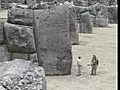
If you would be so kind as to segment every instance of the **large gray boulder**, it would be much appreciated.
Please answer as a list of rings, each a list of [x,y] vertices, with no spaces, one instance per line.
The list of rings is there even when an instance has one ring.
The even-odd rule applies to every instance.
[[[0,44],[4,44],[5,43],[4,40],[4,29],[3,31],[4,27],[4,23],[6,20],[6,18],[0,18]]]
[[[88,1],[90,0],[72,0],[74,1],[74,5],[79,6],[88,6],[89,1],[88,3]]]
[[[2,21],[0,21],[0,44],[3,44],[4,38],[3,28],[4,22]]]
[[[60,5],[58,6],[54,6],[56,7],[46,10],[36,10],[35,13],[35,19],[34,17],[35,25],[35,34],[36,48],[38,57],[39,65],[42,65],[44,68],[47,76],[48,75],[66,75],[71,73],[72,61],[71,44],[70,28],[69,23],[69,7],[64,5]]]
[[[93,22],[95,22],[94,27],[107,27],[108,25],[108,19],[106,18],[100,17],[96,17],[95,21]]]
[[[118,13],[118,7],[116,6],[108,6],[107,9],[108,7],[109,16],[108,14],[109,22],[110,23],[117,23],[118,21],[118,15],[117,17]]]
[[[10,59],[10,55],[6,47],[6,45],[0,45],[0,62],[8,61]]]
[[[72,45],[76,45],[79,44],[78,35],[78,31],[77,30],[78,26],[77,23],[77,19],[76,10],[74,6],[69,6],[69,11],[70,15],[69,13],[70,17],[69,15],[70,19],[70,23],[69,21],[70,25],[68,26],[70,26],[71,36],[71,43]]]
[[[47,90],[46,83],[45,73],[43,68],[34,64],[29,61],[28,61],[21,59],[15,59],[15,60],[7,62],[0,63],[0,90]]]
[[[28,53],[26,54],[35,53],[36,51],[35,46],[33,33],[33,29],[31,27],[18,25],[12,24],[5,22],[4,24],[5,36],[6,40],[7,48],[10,53]]]
[[[76,8],[77,20],[79,25],[79,29],[78,32],[81,33],[92,33],[92,20],[91,16],[89,12],[90,11],[90,7],[76,6],[74,7]]]
[[[24,5],[19,5],[15,7],[8,10],[8,18],[7,22],[15,24],[22,25],[32,26],[33,24],[33,10],[31,9],[27,9],[27,4],[26,6]]]
[[[36,53],[32,54],[19,53],[10,53],[9,55],[9,59],[6,61],[10,60],[19,59],[31,60],[33,62],[37,62],[38,61],[37,56],[37,54]]]
[[[90,6],[89,7],[89,11],[92,17],[92,20],[93,26],[98,27],[107,27],[108,25],[108,9],[106,5],[97,3],[97,4]]]
[[[92,26],[91,19],[89,12],[84,12],[86,13],[81,13],[80,17],[82,17],[78,20],[79,24],[79,33],[89,33],[89,34],[93,32],[92,30]]]

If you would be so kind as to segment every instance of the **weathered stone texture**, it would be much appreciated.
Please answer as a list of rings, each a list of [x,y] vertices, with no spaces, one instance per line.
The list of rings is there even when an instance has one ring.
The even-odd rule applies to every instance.
[[[15,24],[22,25],[32,26],[33,24],[33,10],[31,9],[20,8],[14,7],[16,8],[12,8],[8,10],[8,18],[7,22]]]
[[[74,45],[79,44],[78,37],[78,35],[77,26],[78,28],[76,20],[77,20],[76,10],[75,7],[71,6],[70,8],[69,6],[69,12],[70,18],[70,22],[68,23],[70,23],[69,27],[70,25],[71,37],[71,44]]]
[[[109,16],[108,14],[109,22],[110,23],[117,23],[118,21],[118,7],[116,6],[108,6],[107,9],[108,7]]]
[[[75,6],[77,15],[77,19],[79,24],[79,32],[82,33],[92,33],[92,21],[91,23],[92,20],[90,16],[89,9],[90,8],[86,7]]]
[[[12,55],[12,57],[9,57],[8,61],[9,60],[20,59],[31,60],[33,62],[37,62],[38,61],[36,53],[32,54],[19,53],[11,53],[10,56]]]
[[[79,6],[88,6],[88,2],[89,4],[88,0],[72,0],[74,1],[74,5]]]
[[[18,25],[12,24],[6,22],[4,25],[5,34],[6,40],[7,48],[10,53],[35,53],[36,49],[35,48],[34,38],[33,33],[33,29],[31,27]]]
[[[38,56],[39,65],[42,65],[44,68],[47,75],[61,75],[70,74],[71,72],[72,60],[71,45],[70,34],[69,17],[69,7],[64,5],[57,6],[48,10],[36,10],[35,13],[36,14],[34,20],[35,18],[35,32],[36,48]],[[40,16],[37,16],[38,15]]]
[[[43,68],[31,63],[30,61],[26,61],[22,59],[15,59],[15,60],[7,62],[0,63],[0,90],[47,90],[46,84],[46,80],[45,75]]]
[[[89,7],[91,9],[89,10],[90,14],[94,17],[91,18],[95,18],[91,21],[93,21],[93,26],[98,27],[107,27],[108,25],[108,10],[106,5],[100,4],[98,3]]]
[[[108,25],[108,19],[106,18],[96,18],[94,22],[95,22],[94,26],[97,27],[107,27]]]
[[[92,31],[91,18],[89,12],[86,12],[81,14],[81,18],[80,31],[82,33],[92,33]]]
[[[6,18],[0,18],[0,44],[4,44],[5,43],[4,40],[4,29],[3,31],[4,27],[4,23],[6,20]]]
[[[9,51],[8,53],[6,46],[7,45],[0,45],[0,62],[8,61],[10,57]]]
[[[0,22],[0,44],[2,44],[4,40],[4,36],[3,29],[3,23],[5,22],[1,21]]]

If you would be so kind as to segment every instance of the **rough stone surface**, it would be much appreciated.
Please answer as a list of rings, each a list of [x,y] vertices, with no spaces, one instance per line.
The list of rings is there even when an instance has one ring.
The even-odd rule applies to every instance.
[[[88,6],[88,0],[72,0],[74,1],[74,5],[79,6]]]
[[[3,21],[0,21],[0,44],[2,44],[4,40],[4,36],[3,29]]]
[[[30,61],[26,61],[22,59],[15,59],[15,60],[7,62],[1,63],[0,64],[0,90],[47,90],[46,86],[46,82],[45,75],[43,68],[31,63]]]
[[[71,41],[69,21],[69,7],[64,5],[60,5],[53,8],[46,10],[35,10],[36,14],[34,20],[35,18],[35,32],[36,48],[38,56],[39,65],[42,65],[44,68],[47,75],[63,75],[70,74],[71,72],[72,60],[71,45]],[[39,13],[39,16],[36,16],[38,15]]]
[[[77,32],[82,33],[92,33],[92,29],[93,23],[92,25],[92,20],[91,16],[89,12],[90,8],[88,7],[79,6],[75,6],[77,15],[77,19],[79,26],[79,31]]]
[[[7,60],[21,59],[30,60],[33,62],[37,62],[38,61],[36,53],[32,54],[19,53],[12,53],[12,57]],[[11,54],[10,53],[10,55],[11,55]]]
[[[89,12],[84,12],[86,13],[82,13],[81,16],[81,20],[80,29],[80,33],[92,33],[92,31],[91,18]]]
[[[8,10],[8,20],[6,20],[10,23],[21,25],[23,25],[32,26],[33,20],[33,10],[29,9],[22,8],[14,7],[16,8],[12,8]]]
[[[12,24],[5,22],[4,25],[5,34],[7,46],[8,51],[11,53],[35,53],[36,49],[35,51],[35,46],[33,33],[33,29],[31,27],[18,25]]]
[[[98,27],[107,27],[108,25],[108,10],[106,5],[97,3],[98,4],[93,5],[89,7],[89,11],[92,16],[95,16],[91,18],[95,18],[91,21],[93,21],[93,26]]]
[[[4,44],[4,29],[3,31],[4,27],[4,22],[7,20],[4,18],[0,18],[0,44]]]
[[[104,18],[96,18],[95,21],[95,25],[93,26],[98,27],[107,27],[108,25],[108,19]]]
[[[79,33],[92,33],[92,21],[91,23],[92,20],[89,12],[89,8],[88,7],[76,6],[75,5],[77,15],[77,19],[79,24]]]
[[[118,7],[116,6],[108,6],[108,10],[109,14],[108,16],[109,20],[109,23],[117,23],[118,21],[118,15],[117,17],[118,13]]]
[[[75,45],[79,44],[78,40],[78,36],[77,25],[77,21],[76,23],[77,17],[75,7],[71,6],[71,8],[69,5],[69,11],[70,15],[69,13],[70,17],[70,24],[71,38],[71,44],[74,45]]]
[[[6,45],[0,45],[0,62],[8,61],[10,59],[10,55],[8,51],[7,50]],[[0,88],[0,90],[1,90],[1,89]]]

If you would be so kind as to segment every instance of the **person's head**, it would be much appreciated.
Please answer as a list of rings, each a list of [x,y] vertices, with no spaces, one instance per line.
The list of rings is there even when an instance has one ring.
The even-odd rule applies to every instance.
[[[81,57],[78,57],[78,59],[81,59]]]
[[[95,57],[97,56],[93,54],[93,57]]]
[[[96,55],[93,54],[93,61],[97,60],[96,59]]]

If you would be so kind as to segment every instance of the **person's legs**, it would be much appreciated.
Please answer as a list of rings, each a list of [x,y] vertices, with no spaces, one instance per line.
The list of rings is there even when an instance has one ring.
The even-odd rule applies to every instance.
[[[95,71],[94,74],[96,75],[97,66],[95,66],[95,70],[93,71]]]
[[[91,75],[94,75],[94,66],[92,66],[91,73]]]
[[[93,75],[96,75],[96,71],[97,67],[95,64],[93,67]]]
[[[80,66],[78,64],[78,69],[77,72],[78,70],[77,75],[78,76],[82,75],[81,74]]]

